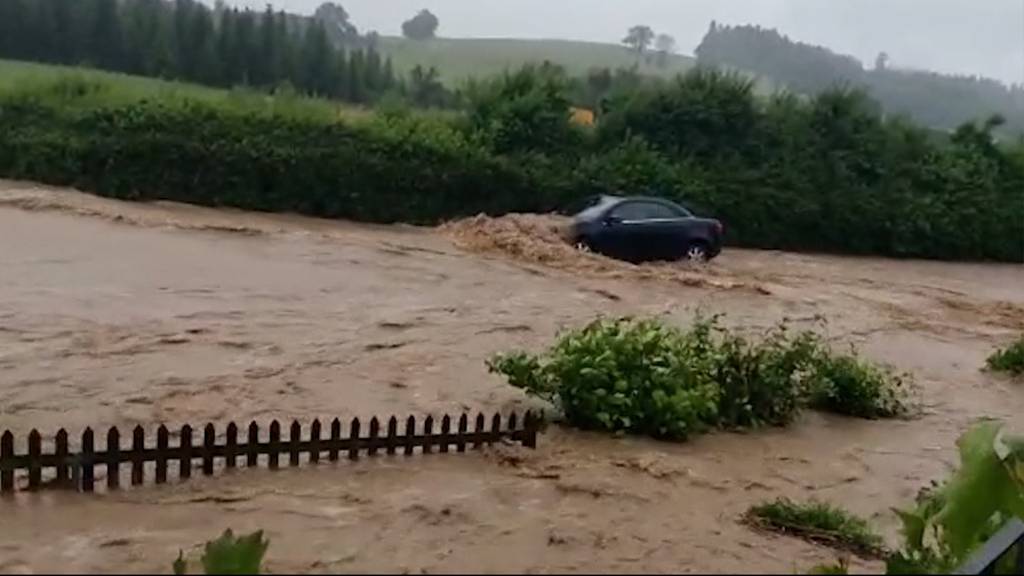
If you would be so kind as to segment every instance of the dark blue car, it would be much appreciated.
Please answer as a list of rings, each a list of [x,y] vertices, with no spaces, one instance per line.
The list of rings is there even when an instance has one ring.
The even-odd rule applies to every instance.
[[[717,220],[697,217],[685,208],[673,202],[659,198],[603,196],[592,200],[588,206],[574,216],[572,238],[576,244],[609,257],[634,263],[678,260],[707,261],[717,256],[722,249],[723,225]]]

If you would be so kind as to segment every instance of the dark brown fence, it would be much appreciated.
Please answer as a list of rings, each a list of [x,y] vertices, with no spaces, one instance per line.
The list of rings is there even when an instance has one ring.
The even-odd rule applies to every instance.
[[[430,416],[424,418],[421,430],[412,415],[401,425],[397,417],[391,417],[384,425],[375,417],[369,420],[365,433],[358,417],[350,422],[347,435],[343,436],[341,420],[334,419],[324,431],[319,420],[313,420],[305,437],[299,421],[292,421],[285,440],[278,420],[271,422],[265,439],[261,440],[260,426],[253,421],[244,432],[233,423],[227,425],[223,438],[219,438],[215,426],[208,423],[202,430],[201,439],[194,442],[194,429],[187,424],[180,429],[177,446],[171,446],[171,432],[163,425],[157,429],[155,445],[148,446],[145,429],[139,425],[132,430],[130,447],[122,448],[121,434],[116,427],[108,429],[104,449],[97,450],[93,429],[87,428],[82,435],[78,452],[69,451],[69,435],[62,429],[55,435],[52,452],[44,452],[41,434],[34,430],[27,435],[27,452],[16,453],[14,435],[8,430],[0,437],[0,493],[13,493],[20,483],[30,491],[50,486],[91,492],[95,490],[97,466],[105,467],[107,488],[120,488],[122,467],[130,473],[131,485],[143,485],[147,469],[152,470],[156,484],[167,483],[169,468],[176,468],[180,479],[190,478],[195,463],[204,475],[213,475],[216,461],[222,461],[225,468],[234,469],[242,463],[249,468],[260,466],[262,455],[269,469],[280,468],[282,455],[288,459],[288,466],[298,466],[303,459],[315,465],[324,457],[331,462],[343,457],[355,461],[362,455],[412,455],[418,448],[421,453],[461,451],[508,440],[534,449],[541,417],[528,411],[521,422],[514,411],[503,423],[501,414],[494,414],[489,423],[483,414],[476,415],[471,432],[469,416],[463,414],[455,424],[447,414],[437,422]],[[27,472],[16,479],[17,471]]]

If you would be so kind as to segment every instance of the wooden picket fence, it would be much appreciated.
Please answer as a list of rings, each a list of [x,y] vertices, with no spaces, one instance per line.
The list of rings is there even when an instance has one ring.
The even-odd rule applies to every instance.
[[[492,415],[489,428],[483,413],[476,416],[474,429],[469,431],[469,417],[463,413],[452,430],[452,419],[446,414],[440,421],[440,429],[435,431],[435,418],[427,416],[420,431],[413,416],[407,418],[400,433],[398,419],[392,415],[384,430],[376,416],[369,421],[367,433],[363,434],[361,421],[357,417],[350,422],[347,436],[342,437],[342,422],[336,418],[330,423],[328,435],[324,435],[319,419],[312,422],[306,437],[298,420],[291,423],[288,438],[282,439],[281,426],[277,419],[270,423],[267,440],[261,441],[260,427],[255,421],[249,424],[245,441],[239,442],[239,428],[233,423],[228,424],[221,443],[213,423],[204,426],[201,444],[193,444],[193,428],[187,424],[180,429],[177,446],[170,446],[171,433],[164,425],[157,429],[155,446],[147,446],[145,429],[139,425],[133,429],[130,449],[122,449],[120,431],[114,426],[107,433],[105,450],[97,451],[93,429],[83,431],[79,452],[69,451],[69,435],[63,428],[55,435],[52,453],[44,453],[41,434],[35,429],[27,437],[27,453],[16,453],[13,433],[6,430],[0,438],[0,494],[12,493],[17,489],[16,472],[27,471],[27,482],[22,482],[29,491],[44,488],[43,471],[55,469],[44,485],[90,492],[95,490],[96,466],[105,466],[108,490],[121,487],[121,465],[130,470],[131,485],[143,485],[148,462],[153,464],[155,484],[166,484],[171,463],[177,462],[178,477],[183,480],[191,477],[193,465],[197,460],[204,475],[212,475],[219,459],[228,470],[237,468],[241,459],[248,468],[259,467],[263,455],[269,469],[279,469],[282,456],[287,457],[290,466],[298,466],[303,459],[315,465],[325,454],[328,461],[337,461],[343,455],[354,461],[362,454],[412,455],[418,447],[423,454],[454,451],[460,452],[503,441],[516,442],[535,449],[542,416],[527,411],[522,422],[514,411],[503,423],[501,414]]]

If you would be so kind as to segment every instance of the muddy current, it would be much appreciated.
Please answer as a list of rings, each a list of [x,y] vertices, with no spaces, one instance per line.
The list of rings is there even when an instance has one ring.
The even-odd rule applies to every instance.
[[[586,434],[551,426],[534,451],[502,446],[479,453],[376,460],[277,471],[243,471],[174,484],[87,495],[46,491],[0,500],[0,572],[167,572],[179,549],[195,559],[199,544],[231,526],[236,532],[264,528],[272,539],[266,566],[273,572],[795,572],[834,558],[835,552],[800,541],[753,531],[737,521],[750,504],[779,496],[832,501],[864,515],[895,544],[897,525],[890,508],[909,504],[920,487],[944,476],[956,460],[954,440],[975,419],[992,417],[1024,429],[1024,384],[981,372],[986,355],[1024,329],[1024,268],[1018,265],[959,264],[729,250],[707,267],[629,266],[577,251],[559,240],[559,220],[543,216],[479,217],[432,229],[372,226],[165,204],[125,204],[65,190],[0,181],[0,427],[22,436],[35,427],[50,437],[57,428],[122,427],[326,418],[521,410],[539,405],[485,370],[486,357],[513,348],[540,350],[562,329],[586,323],[599,315],[655,315],[683,325],[697,313],[725,313],[725,323],[754,334],[785,318],[798,326],[821,327],[838,346],[856,345],[864,355],[915,375],[924,414],[916,420],[873,422],[809,413],[790,428],[714,434],[681,444]],[[879,566],[853,558],[857,570]]]

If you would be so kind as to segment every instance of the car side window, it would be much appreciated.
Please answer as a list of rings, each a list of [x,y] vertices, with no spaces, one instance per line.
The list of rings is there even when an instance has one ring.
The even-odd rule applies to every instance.
[[[678,213],[669,207],[662,204],[650,202],[629,202],[621,205],[614,209],[612,216],[624,221],[634,221],[658,219],[669,219],[681,217]]]

